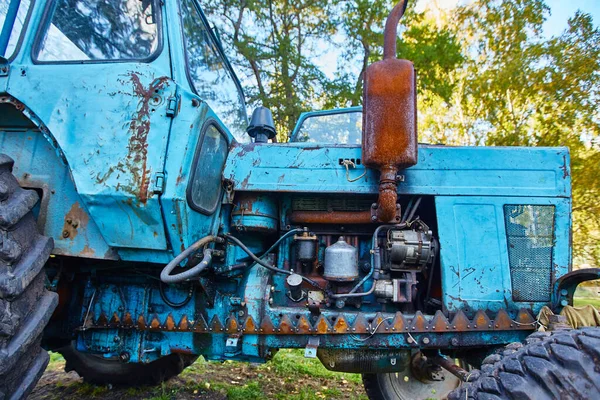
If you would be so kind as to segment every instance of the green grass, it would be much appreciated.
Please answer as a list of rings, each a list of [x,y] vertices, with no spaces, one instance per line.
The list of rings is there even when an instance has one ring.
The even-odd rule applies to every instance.
[[[574,306],[581,306],[588,305],[588,304],[600,309],[600,298],[596,297],[575,297],[574,300]]]
[[[318,359],[310,358],[305,358],[302,350],[283,349],[279,351],[271,361],[258,368],[264,369],[267,368],[274,368],[279,375],[288,376],[306,375],[318,378],[337,379],[342,379],[359,384],[361,384],[361,378],[359,374],[354,374],[334,372],[327,370]]]

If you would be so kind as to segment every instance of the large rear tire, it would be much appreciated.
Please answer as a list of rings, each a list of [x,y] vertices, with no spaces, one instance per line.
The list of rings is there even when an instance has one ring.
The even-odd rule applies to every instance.
[[[124,386],[156,385],[179,374],[196,360],[197,356],[178,354],[171,354],[160,358],[153,362],[147,364],[129,363],[122,362],[117,359],[108,359],[92,354],[81,352],[71,345],[58,350],[66,360],[65,371],[69,372],[73,370],[87,382],[98,385],[104,385],[108,384]]]
[[[45,290],[45,274],[43,268],[53,248],[53,239],[39,235],[37,226],[32,210],[40,198],[35,191],[22,189],[12,174],[13,159],[0,153],[0,399],[22,399],[32,390],[47,366],[49,359],[47,352],[41,348],[42,334],[58,301],[57,294]]]
[[[538,332],[529,336],[524,344],[516,343],[507,346],[502,352],[489,356],[485,359],[481,368],[481,375],[474,381],[463,385],[448,396],[449,399],[484,399],[488,400],[501,399],[538,400],[563,399],[600,399],[600,328],[585,328],[574,330],[560,330],[552,332]]]

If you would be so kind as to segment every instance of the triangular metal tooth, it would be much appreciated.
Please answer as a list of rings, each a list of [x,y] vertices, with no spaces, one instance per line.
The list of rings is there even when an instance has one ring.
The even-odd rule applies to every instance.
[[[168,331],[174,331],[176,326],[174,318],[172,315],[173,314],[169,314],[166,319],[162,327]]]
[[[307,334],[312,333],[312,327],[310,323],[306,318],[305,316],[301,316],[299,320],[298,321],[296,328],[296,333],[303,334]]]
[[[217,315],[214,315],[209,326],[209,331],[216,332],[223,332],[224,330],[223,325],[219,319]]]
[[[150,323],[150,324],[149,328],[153,330],[157,330],[161,329],[161,324],[158,318],[158,316],[159,315],[155,314],[154,315]]]
[[[375,330],[376,328],[376,332],[380,333],[384,333],[388,331],[389,331],[389,326],[388,319],[385,318],[381,312],[377,312],[374,319],[372,324],[371,325],[371,331]]]
[[[512,320],[506,311],[507,310],[501,309],[497,314],[495,319],[494,322],[494,328],[500,330],[507,330],[514,327],[513,321]]]
[[[369,329],[369,325],[367,320],[363,313],[359,313],[356,317],[354,321],[354,323],[351,329],[352,333],[362,334],[363,333],[371,333]]]
[[[198,315],[193,325],[192,330],[197,333],[203,333],[208,332],[208,325],[206,321],[202,315]]]
[[[336,319],[333,328],[335,333],[344,334],[348,333],[350,330],[350,328],[346,320],[343,315],[340,314]]]
[[[261,322],[259,329],[260,333],[270,334],[275,332],[275,328],[272,322],[272,321],[268,315],[265,315]]]
[[[449,322],[445,316],[442,311],[438,310],[435,314],[429,325],[429,330],[435,332],[444,332],[448,331],[450,327]]]
[[[280,322],[279,328],[277,329],[277,333],[286,334],[291,334],[295,332],[295,329],[293,324],[287,314],[284,314]]]
[[[314,326],[315,333],[322,334],[326,334],[332,331],[332,329],[331,325],[327,319],[323,314],[321,314],[316,322]]]
[[[98,326],[107,326],[108,324],[108,319],[105,313],[103,312],[102,312],[97,320],[95,325]]]
[[[245,321],[243,329],[244,333],[251,334],[255,334],[258,330],[258,329],[255,322],[251,316],[248,316]]]
[[[410,322],[409,332],[426,332],[427,330],[428,322],[427,320],[421,312],[422,311],[417,311],[414,316]]]
[[[110,325],[113,326],[119,326],[120,324],[120,318],[117,312],[113,312],[113,314],[109,322]]]
[[[238,332],[239,327],[239,323],[236,317],[232,314],[231,314],[229,318],[227,320],[227,333],[233,334]]]
[[[91,312],[87,315],[86,319],[83,324],[85,328],[88,328],[94,326],[95,316],[93,312]]]
[[[392,332],[402,332],[406,330],[407,326],[406,320],[402,313],[400,312],[396,312],[395,316],[391,324],[390,323]]]
[[[130,312],[126,312],[123,319],[122,324],[122,326],[127,327],[133,327],[134,323],[133,324],[132,316]]]
[[[469,330],[470,325],[470,321],[461,309],[454,317],[451,324],[451,329],[455,331],[465,331]]]
[[[140,330],[144,330],[148,327],[147,326],[144,315],[142,314],[140,314],[137,320],[137,329]]]
[[[481,330],[489,330],[493,327],[491,321],[484,310],[478,310],[474,317],[472,321],[471,326],[472,329]]]
[[[187,315],[184,314],[180,320],[177,327],[179,331],[187,331],[191,328],[188,320]]]
[[[527,309],[521,308],[518,313],[515,321],[517,322],[517,327],[521,329],[536,329],[536,320],[530,313]]]

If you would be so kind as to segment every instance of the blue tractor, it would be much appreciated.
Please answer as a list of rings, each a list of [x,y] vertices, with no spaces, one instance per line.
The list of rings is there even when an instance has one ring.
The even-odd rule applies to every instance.
[[[23,399],[35,385],[48,363],[47,349],[64,354],[66,365],[92,384],[153,384],[178,374],[200,355],[209,360],[267,361],[281,348],[302,348],[306,357],[318,357],[329,370],[361,373],[371,399],[464,398],[599,398],[599,329],[567,329],[560,316],[552,314],[546,332],[537,332],[541,309],[557,312],[571,303],[576,284],[599,277],[595,270],[570,272],[571,190],[569,154],[567,148],[484,148],[417,144],[415,76],[412,62],[396,59],[396,28],[407,2],[403,0],[391,13],[386,28],[384,60],[371,65],[365,77],[364,107],[302,114],[289,143],[274,143],[275,130],[270,111],[259,107],[248,122],[243,92],[218,40],[196,0],[3,0],[0,4],[0,352],[0,399]]]

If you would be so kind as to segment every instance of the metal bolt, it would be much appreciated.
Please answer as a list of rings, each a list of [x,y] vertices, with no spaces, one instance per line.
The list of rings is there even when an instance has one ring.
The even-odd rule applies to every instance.
[[[424,345],[425,343],[426,345],[430,343],[430,339],[426,337],[424,337],[422,341]]]
[[[120,353],[119,358],[121,362],[128,362],[130,358],[130,356],[128,352],[122,352],[124,353]]]
[[[243,317],[245,313],[243,310],[239,310],[241,311],[238,311],[238,315],[239,317]]]
[[[451,344],[454,346],[458,346],[459,342],[457,338],[452,338],[451,340]]]

